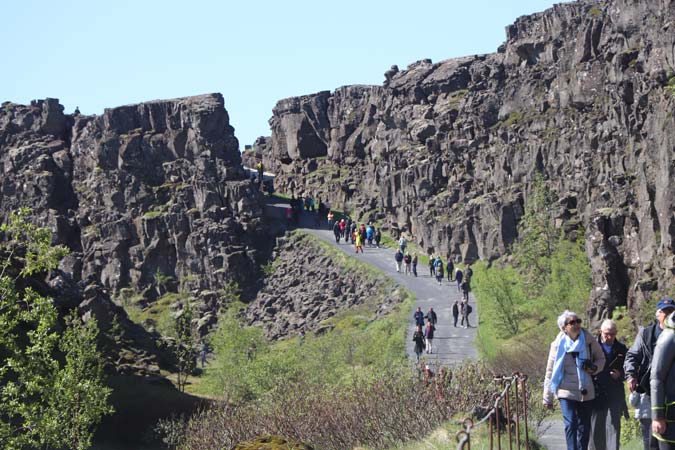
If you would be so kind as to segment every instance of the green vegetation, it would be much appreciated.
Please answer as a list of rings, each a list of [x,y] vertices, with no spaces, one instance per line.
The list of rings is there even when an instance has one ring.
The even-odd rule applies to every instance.
[[[66,318],[65,329],[61,327],[57,311],[51,298],[41,295],[29,286],[29,277],[42,274],[57,267],[59,260],[68,253],[63,246],[51,246],[51,230],[34,226],[28,220],[30,209],[22,209],[10,216],[9,222],[0,226],[0,233],[4,238],[0,251],[0,384],[0,441],[5,449],[44,448],[49,447],[79,449],[89,448],[95,428],[103,416],[113,412],[107,403],[110,392],[104,385],[102,359],[96,347],[98,331],[96,321],[92,319],[85,324],[73,313]]]
[[[675,75],[671,76],[670,76],[667,82],[665,87],[666,91],[670,93],[671,95],[675,95]]]
[[[596,5],[593,5],[589,11],[589,14],[591,18],[596,18],[602,15],[603,14],[603,10]]]
[[[130,319],[134,322],[142,326],[150,331],[155,331],[166,336],[171,336],[172,324],[171,310],[172,306],[181,299],[181,295],[174,293],[167,293],[145,308],[141,308],[139,304],[129,303],[125,304],[125,309]],[[143,297],[135,296],[131,297],[137,300]]]
[[[195,392],[210,396],[225,396],[232,400],[249,400],[258,398],[290,383],[302,380],[308,383],[328,387],[347,383],[355,378],[380,373],[391,367],[405,364],[404,338],[407,320],[414,303],[414,295],[400,287],[392,292],[390,279],[373,267],[347,255],[315,237],[296,231],[292,236],[308,240],[302,245],[315,245],[319,251],[329,255],[334,263],[344,271],[357,271],[363,274],[363,282],[378,283],[382,286],[380,295],[370,299],[358,307],[343,311],[324,321],[321,325],[332,330],[320,335],[308,334],[303,338],[296,338],[275,342],[268,342],[259,327],[242,327],[240,318],[244,305],[238,302],[233,302],[219,320],[219,327],[210,340],[217,358],[207,368],[205,378]],[[388,316],[376,319],[377,309],[386,295],[400,296],[404,301],[394,306]]]

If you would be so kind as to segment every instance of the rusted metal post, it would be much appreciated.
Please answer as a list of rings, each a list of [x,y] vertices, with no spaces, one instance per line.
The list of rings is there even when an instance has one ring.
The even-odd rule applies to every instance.
[[[493,450],[494,442],[493,436],[494,434],[494,426],[492,418],[491,417],[488,421],[489,425],[489,446],[490,450]]]
[[[522,397],[523,415],[525,434],[525,446],[526,450],[529,450],[529,437],[528,432],[527,409],[528,411],[527,402],[527,390],[526,388],[527,376],[523,375],[521,379],[522,387]]]
[[[520,373],[515,373],[514,376],[517,377],[515,384],[514,391],[514,397],[516,420],[516,424],[515,422],[516,427],[517,445],[518,450],[521,450],[520,422],[519,393]]]
[[[512,450],[512,434],[511,425],[510,402],[510,390],[514,380],[510,379],[506,387],[505,404],[508,433],[509,445],[509,450]]]
[[[499,397],[495,403],[495,409],[494,409],[496,420],[496,424],[497,444],[497,450],[501,450],[501,432],[500,425],[499,402]]]

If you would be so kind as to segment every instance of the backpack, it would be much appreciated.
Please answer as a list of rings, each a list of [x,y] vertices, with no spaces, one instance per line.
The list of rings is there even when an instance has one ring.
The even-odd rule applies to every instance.
[[[443,264],[441,259],[437,259],[434,263],[435,268],[440,269],[442,269]]]
[[[472,311],[472,307],[467,302],[466,307],[467,315],[471,313]]]

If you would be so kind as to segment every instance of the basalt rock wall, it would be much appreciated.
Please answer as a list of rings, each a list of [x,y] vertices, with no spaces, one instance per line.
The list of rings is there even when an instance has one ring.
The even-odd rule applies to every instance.
[[[668,0],[643,1],[609,0],[560,4],[541,13],[524,16],[506,28],[506,42],[493,54],[471,56],[434,63],[423,59],[400,71],[396,66],[386,72],[383,86],[352,86],[279,101],[270,120],[272,137],[258,142],[267,168],[277,174],[277,189],[321,198],[367,219],[381,220],[395,231],[403,231],[429,251],[470,261],[495,258],[506,253],[518,234],[517,226],[538,173],[559,196],[557,219],[561,226],[578,223],[583,227],[593,276],[590,310],[593,319],[605,318],[618,304],[637,309],[643,301],[663,294],[673,285],[675,222],[673,214],[674,191],[671,182],[675,156],[675,2]]]
[[[0,165],[4,168],[0,184],[0,219],[22,206],[31,206],[34,223],[52,228],[55,243],[67,245],[72,253],[63,260],[59,272],[51,275],[51,286],[68,290],[67,301],[70,307],[78,306],[84,317],[96,316],[104,330],[111,326],[114,316],[126,320],[124,312],[117,304],[127,297],[140,298],[140,306],[146,305],[165,292],[188,292],[196,301],[204,328],[214,322],[220,303],[218,291],[231,282],[237,282],[246,297],[256,290],[259,266],[267,259],[274,239],[267,239],[262,222],[262,198],[243,171],[237,142],[220,94],[144,103],[108,109],[99,116],[66,115],[56,99],[40,100],[26,106],[5,102],[0,108]]]

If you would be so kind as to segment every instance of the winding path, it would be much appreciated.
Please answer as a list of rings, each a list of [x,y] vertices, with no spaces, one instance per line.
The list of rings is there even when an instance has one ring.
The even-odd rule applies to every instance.
[[[371,248],[366,245],[363,253],[356,254],[354,246],[343,241],[337,244],[331,229],[314,227],[314,216],[302,215],[299,229],[315,236],[350,255],[375,267],[412,292],[416,297],[415,311],[418,306],[426,313],[431,306],[437,314],[438,320],[434,342],[434,352],[430,354],[423,354],[427,363],[436,372],[440,366],[452,366],[466,359],[478,359],[475,342],[479,318],[474,296],[470,294],[469,303],[474,308],[469,318],[471,327],[466,329],[459,326],[454,327],[451,309],[454,300],[461,300],[461,295],[455,282],[449,282],[446,277],[440,286],[434,278],[430,276],[428,266],[418,265],[418,277],[409,276],[396,272],[393,248]],[[561,420],[548,420],[540,430],[539,442],[550,450],[562,450],[566,448]],[[275,197],[269,198],[266,214],[283,220],[283,212],[289,205]],[[406,340],[406,353],[411,360],[416,359],[412,337],[415,327],[412,310],[409,315]],[[539,395],[539,392],[534,392],[530,395]]]

